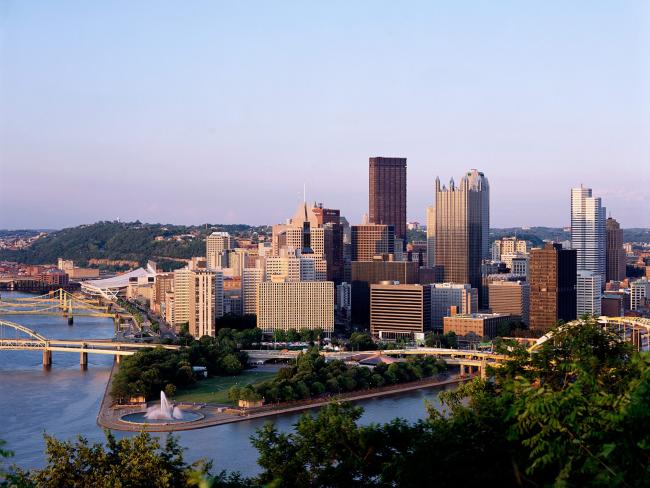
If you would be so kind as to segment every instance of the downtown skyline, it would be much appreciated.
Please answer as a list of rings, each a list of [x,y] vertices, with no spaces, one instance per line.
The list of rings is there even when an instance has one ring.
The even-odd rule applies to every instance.
[[[385,3],[323,6],[294,4],[214,5],[199,2],[182,11],[172,4],[107,6],[70,2],[36,8],[27,3],[9,1],[3,7],[0,101],[0,228],[58,228],[105,220],[198,224],[206,222],[262,224],[280,223],[300,199],[306,183],[308,199],[339,210],[354,224],[367,212],[367,160],[374,156],[408,158],[407,220],[425,222],[425,208],[433,202],[435,176],[458,178],[472,167],[484,172],[491,181],[491,226],[569,226],[570,188],[582,184],[594,189],[623,227],[650,227],[650,216],[641,210],[648,200],[650,148],[650,86],[647,50],[650,7],[644,2],[631,2],[623,6],[589,2],[527,6],[413,4],[408,9]],[[39,189],[24,199],[26,189]]]

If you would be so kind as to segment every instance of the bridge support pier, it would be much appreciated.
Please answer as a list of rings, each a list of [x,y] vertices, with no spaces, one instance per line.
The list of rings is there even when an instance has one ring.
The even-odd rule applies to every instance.
[[[51,366],[52,362],[52,351],[44,348],[43,353],[43,357],[42,362],[43,366],[47,367]]]
[[[69,316],[67,320],[68,325],[71,326],[72,326],[74,321],[73,316]]]
[[[482,361],[480,368],[480,377],[483,379],[487,379],[487,365],[485,361]]]
[[[88,361],[88,353],[86,352],[81,352],[80,355],[80,365],[83,367],[87,367]]]

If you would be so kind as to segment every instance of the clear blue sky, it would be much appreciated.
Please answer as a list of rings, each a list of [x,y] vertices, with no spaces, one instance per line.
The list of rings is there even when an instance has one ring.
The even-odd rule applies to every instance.
[[[444,181],[474,167],[486,172],[492,186],[492,225],[567,225],[570,187],[582,183],[592,188],[625,227],[650,225],[650,1],[455,1],[441,2],[351,1],[329,2],[233,1],[58,1],[5,0],[0,3],[0,227],[59,227],[112,219],[178,223],[275,223],[291,216],[307,184],[307,198],[341,210],[354,224],[367,209],[367,159],[374,155],[408,157],[408,219],[423,221],[436,174]]]

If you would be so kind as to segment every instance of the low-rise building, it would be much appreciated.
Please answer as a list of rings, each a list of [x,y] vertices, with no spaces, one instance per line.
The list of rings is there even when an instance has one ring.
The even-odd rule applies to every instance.
[[[508,322],[511,318],[509,314],[491,314],[477,313],[466,315],[456,315],[444,317],[444,333],[454,332],[456,335],[464,337],[469,336],[473,336],[485,338],[493,338],[497,336],[499,326]]]
[[[409,339],[424,338],[424,333],[431,329],[431,285],[401,284],[397,282],[384,282],[370,286],[370,326],[371,334],[383,340]]]

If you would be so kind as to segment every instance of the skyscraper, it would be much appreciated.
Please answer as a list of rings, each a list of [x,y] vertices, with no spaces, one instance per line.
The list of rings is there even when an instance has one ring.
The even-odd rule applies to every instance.
[[[467,283],[478,290],[480,297],[481,281],[481,265],[483,245],[483,205],[485,197],[482,192],[471,187],[469,178],[466,174],[461,180],[460,185],[456,186],[452,178],[448,187],[441,186],[439,178],[435,179],[435,266],[441,266],[445,282],[463,284]]]
[[[529,270],[530,296],[529,316],[531,329],[547,330],[560,320],[567,322],[576,318],[576,309],[577,255],[576,250],[563,250],[561,244],[546,242],[543,248],[531,249]]]
[[[218,257],[222,251],[233,249],[234,245],[234,241],[228,232],[212,232],[206,239],[206,258],[209,268],[214,269],[221,267]]]
[[[471,190],[479,192],[481,201],[481,259],[490,259],[489,233],[490,223],[490,208],[489,185],[488,180],[483,173],[475,169],[472,169],[466,173],[469,180],[469,186]]]
[[[626,255],[623,246],[623,232],[618,222],[611,217],[606,220],[606,281],[622,281],[626,275]]]
[[[578,317],[588,314],[598,318],[601,314],[601,300],[602,278],[601,276],[591,271],[579,270],[577,276],[577,292],[576,290],[577,300],[576,313]]]
[[[426,209],[426,220],[427,254],[427,267],[432,268],[435,266],[435,206],[428,206]]]
[[[605,209],[602,205],[600,197],[592,197],[592,189],[581,187],[571,189],[571,247],[577,251],[577,269],[591,271],[600,275],[603,280],[606,275],[605,214]]]
[[[406,158],[370,157],[369,162],[369,223],[374,224],[393,225],[396,237],[406,243],[406,213],[407,191]]]

